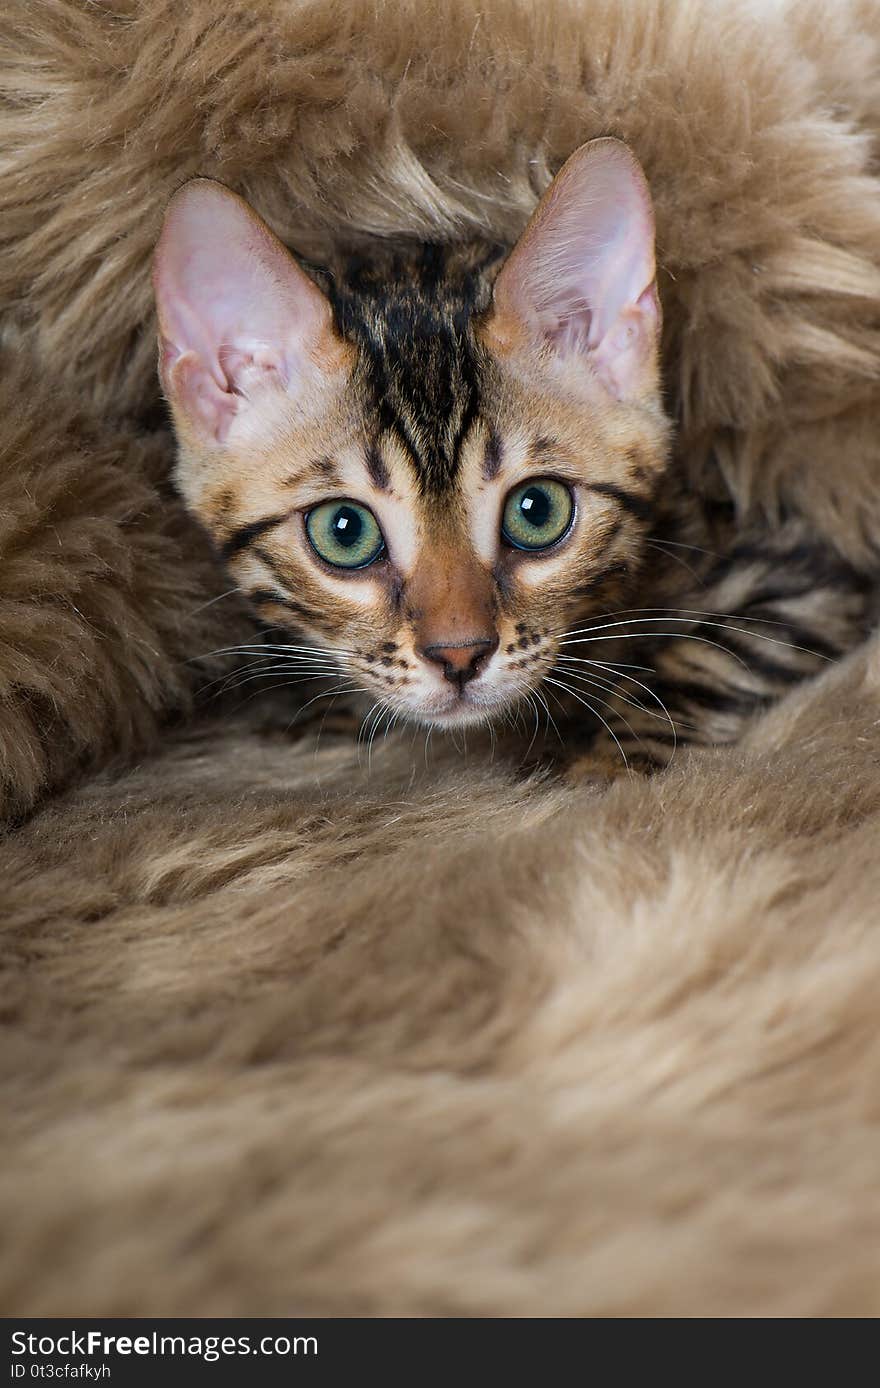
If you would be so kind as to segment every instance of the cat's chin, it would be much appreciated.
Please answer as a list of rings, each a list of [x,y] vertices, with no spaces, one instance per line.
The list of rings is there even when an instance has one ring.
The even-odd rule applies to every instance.
[[[409,720],[422,726],[440,730],[454,730],[462,728],[481,726],[485,727],[511,707],[511,700],[503,697],[486,699],[478,702],[466,696],[462,698],[458,698],[446,706],[438,709],[414,707],[408,714]]]
[[[493,720],[494,716],[501,711],[500,707],[496,710],[463,707],[443,713],[415,713],[412,717],[414,721],[426,728],[454,731],[458,729],[479,726],[484,727]]]

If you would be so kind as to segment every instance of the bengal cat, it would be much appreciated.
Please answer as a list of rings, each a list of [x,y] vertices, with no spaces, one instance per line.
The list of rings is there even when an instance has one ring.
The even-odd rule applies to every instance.
[[[677,743],[732,741],[751,715],[860,639],[867,623],[867,579],[838,558],[793,515],[773,531],[742,532],[729,498],[690,494],[670,461],[673,430],[662,401],[653,212],[644,172],[626,145],[604,138],[580,147],[557,174],[514,249],[488,244],[381,244],[311,265],[297,260],[242,199],[216,182],[199,178],[179,189],[168,210],[155,261],[161,377],[179,441],[178,486],[264,623],[291,636],[260,647],[265,670],[295,670],[327,681],[327,692],[365,691],[379,715],[447,728],[501,720],[525,705],[554,723],[566,748],[646,769],[665,764]]]

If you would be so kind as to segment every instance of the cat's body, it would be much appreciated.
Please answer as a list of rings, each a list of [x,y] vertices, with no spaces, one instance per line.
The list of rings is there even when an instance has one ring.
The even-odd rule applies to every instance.
[[[264,623],[304,635],[302,645],[276,644],[273,669],[291,664],[340,691],[364,691],[386,712],[444,726],[495,720],[525,700],[556,722],[568,753],[591,745],[609,764],[662,766],[678,743],[732,742],[755,712],[860,640],[868,626],[869,583],[792,515],[775,529],[745,528],[727,500],[690,492],[670,462],[670,427],[663,411],[658,364],[659,320],[648,197],[623,147],[601,140],[578,152],[553,184],[516,250],[490,244],[387,244],[336,252],[325,265],[296,265],[239,199],[202,181],[179,195],[190,224],[178,230],[171,215],[157,262],[163,378],[181,441],[179,484]],[[239,285],[227,293],[222,260],[213,265],[206,211],[229,213],[228,233],[243,264]],[[203,274],[210,285],[190,296],[186,285]]]

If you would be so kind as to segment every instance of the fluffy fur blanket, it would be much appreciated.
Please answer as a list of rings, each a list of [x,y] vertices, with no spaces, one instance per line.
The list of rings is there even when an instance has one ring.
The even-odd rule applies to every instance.
[[[0,780],[8,833],[2,845],[3,1040],[2,1311],[19,1313],[629,1315],[880,1314],[880,642],[870,644],[759,720],[739,749],[679,756],[667,774],[602,790],[521,775],[513,763],[391,737],[360,763],[349,730],[289,729],[290,711],[258,700],[224,716],[194,696],[220,668],[205,656],[247,626],[212,559],[168,488],[170,440],[155,375],[148,261],[167,197],[185,177],[204,172],[240,189],[287,240],[314,254],[334,231],[517,234],[554,169],[580,141],[609,132],[632,143],[656,196],[669,403],[680,424],[677,462],[698,486],[727,488],[744,514],[808,510],[848,557],[876,555],[880,536],[880,19],[874,0],[757,5],[660,0],[442,0],[272,0],[268,2],[9,0],[4,9],[0,183],[0,298],[4,306],[0,482]]]

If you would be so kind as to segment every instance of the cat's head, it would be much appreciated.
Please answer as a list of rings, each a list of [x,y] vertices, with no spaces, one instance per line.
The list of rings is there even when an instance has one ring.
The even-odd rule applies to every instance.
[[[508,258],[485,246],[430,246],[338,261],[329,274],[307,274],[247,204],[220,184],[200,178],[184,186],[170,203],[155,260],[162,383],[172,411],[179,445],[178,482],[184,498],[212,535],[231,572],[265,621],[296,631],[363,690],[417,721],[446,726],[478,721],[512,706],[552,670],[563,634],[583,618],[619,607],[637,571],[665,462],[668,430],[659,395],[659,325],[651,200],[643,173],[629,149],[605,138],[583,146],[564,164]]]

